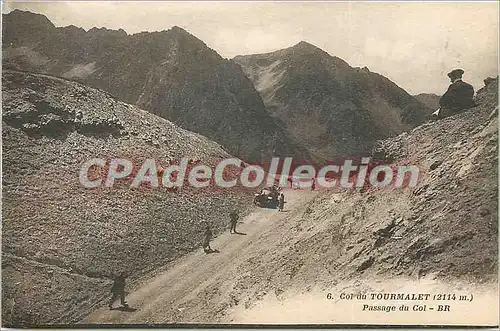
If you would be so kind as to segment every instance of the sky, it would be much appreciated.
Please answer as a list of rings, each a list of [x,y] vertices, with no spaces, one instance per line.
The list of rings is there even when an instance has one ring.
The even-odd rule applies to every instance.
[[[143,31],[164,31],[174,26],[180,26],[203,41],[222,56],[228,58],[239,55],[269,52],[292,46],[303,40],[315,45],[334,56],[340,57],[354,67],[365,67],[387,77],[411,94],[426,93],[443,94],[450,83],[446,73],[458,67],[466,70],[463,79],[473,85],[476,90],[482,87],[484,78],[498,76],[498,2],[270,2],[192,2],[184,1],[162,2],[158,1],[144,2],[89,2],[3,2],[4,13],[17,8],[43,14],[57,26],[74,25],[88,30],[93,27],[120,28],[131,34]]]

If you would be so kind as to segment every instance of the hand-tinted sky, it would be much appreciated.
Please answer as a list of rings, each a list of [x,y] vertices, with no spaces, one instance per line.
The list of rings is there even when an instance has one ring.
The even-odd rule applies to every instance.
[[[44,14],[57,26],[73,25],[89,29],[95,26],[115,29],[122,28],[129,33],[148,31],[166,30],[175,25],[180,26],[196,36],[224,57],[231,58],[237,55],[267,52],[291,46],[302,40],[308,41],[328,52],[345,60],[352,66],[364,66],[387,77],[412,94],[427,92],[442,94],[449,84],[446,73],[457,66],[465,70],[464,80],[473,84],[476,90],[483,86],[483,78],[498,75],[498,2],[460,2],[450,3],[408,2],[404,3],[334,2],[76,2],[15,3],[4,3],[4,12],[17,8]]]

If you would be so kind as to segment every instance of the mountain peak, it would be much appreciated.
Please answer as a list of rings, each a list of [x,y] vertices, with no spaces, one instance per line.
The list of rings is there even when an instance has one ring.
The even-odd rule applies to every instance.
[[[300,41],[299,43],[291,47],[291,49],[296,49],[307,50],[318,51],[324,52],[324,51],[320,49],[320,48],[308,42],[304,41]]]
[[[205,43],[195,36],[183,28],[182,28],[178,26],[172,26],[167,32],[182,39],[183,40],[196,41],[200,43],[201,44],[205,45]]]
[[[305,41],[300,41],[300,42],[288,48],[282,50],[277,52],[283,52],[292,56],[305,57],[313,56],[315,58],[319,58],[330,57],[336,60],[344,61],[329,54],[324,50],[315,45]]]
[[[43,28],[55,28],[54,24],[44,15],[35,13],[29,11],[25,11],[16,9],[9,13],[2,15],[4,20],[15,22],[17,26],[23,26],[26,28],[38,29]]]
[[[301,41],[294,46],[295,47],[314,47],[318,48],[316,46],[306,41]]]
[[[170,30],[173,32],[180,34],[182,34],[192,36],[188,31],[183,28],[182,28],[178,26],[173,26]]]
[[[342,59],[331,55],[326,51],[306,41],[302,41],[297,44],[293,46],[283,50],[286,54],[290,54],[293,56],[298,56],[299,58],[306,57],[308,58],[308,61],[312,61],[310,57],[318,59],[321,58],[325,59],[327,58],[331,61],[337,66],[345,67],[349,67],[349,64]]]

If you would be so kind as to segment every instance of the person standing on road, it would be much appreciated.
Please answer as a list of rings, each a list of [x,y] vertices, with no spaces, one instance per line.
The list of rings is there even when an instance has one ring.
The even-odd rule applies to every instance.
[[[279,211],[281,211],[282,212],[284,208],[285,198],[283,193],[282,192],[279,198]]]
[[[239,218],[238,212],[235,208],[230,214],[230,233],[232,234],[237,233],[236,228],[237,222]]]
[[[118,298],[119,296],[121,304],[124,307],[128,307],[128,306],[125,300],[125,281],[126,277],[125,273],[122,272],[121,274],[114,279],[114,281],[113,285],[111,289],[112,296],[108,304],[109,309],[112,309],[113,304]]]
[[[212,238],[213,234],[209,223],[205,220],[203,220],[201,221],[206,223],[204,237],[203,246],[204,252],[208,254],[208,253],[212,252],[212,250],[210,246],[210,242]]]

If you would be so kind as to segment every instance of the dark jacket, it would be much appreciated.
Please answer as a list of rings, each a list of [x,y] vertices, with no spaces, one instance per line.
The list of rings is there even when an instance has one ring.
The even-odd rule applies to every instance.
[[[115,293],[118,292],[123,292],[125,288],[125,277],[123,276],[119,276],[115,278],[111,291]]]
[[[462,81],[463,80],[458,80],[451,84],[445,94],[440,98],[439,103],[440,107],[446,109],[456,112],[472,107],[474,105],[473,101],[474,91],[473,87],[469,84]]]
[[[285,200],[284,196],[280,196],[279,199],[279,203],[280,207],[283,207],[285,202]]]
[[[231,223],[236,223],[239,217],[239,215],[235,212],[231,212],[230,215]]]
[[[211,240],[213,235],[212,232],[210,228],[208,228],[205,230],[203,246],[208,246],[210,241]]]

